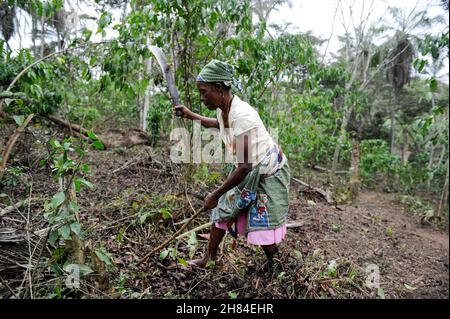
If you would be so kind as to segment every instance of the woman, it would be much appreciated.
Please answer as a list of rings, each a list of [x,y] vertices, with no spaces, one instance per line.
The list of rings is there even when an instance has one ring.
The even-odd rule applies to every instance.
[[[234,169],[222,185],[204,199],[204,207],[211,210],[211,217],[212,223],[207,251],[204,257],[190,262],[192,266],[205,267],[208,261],[216,259],[219,245],[227,229],[235,238],[237,234],[246,235],[248,243],[261,246],[270,262],[277,251],[277,245],[285,238],[286,230],[286,218],[288,210],[288,198],[290,175],[287,159],[279,147],[274,142],[268,133],[255,109],[235,95],[230,91],[232,86],[243,92],[239,82],[234,78],[232,68],[227,64],[217,60],[213,60],[203,68],[197,78],[196,84],[201,96],[201,101],[211,110],[217,110],[217,119],[204,117],[191,111],[185,106],[174,106],[174,112],[179,108],[183,113],[183,117],[193,120],[201,121],[202,126],[209,128],[216,128],[220,130],[220,135],[225,145],[225,150],[234,155]]]

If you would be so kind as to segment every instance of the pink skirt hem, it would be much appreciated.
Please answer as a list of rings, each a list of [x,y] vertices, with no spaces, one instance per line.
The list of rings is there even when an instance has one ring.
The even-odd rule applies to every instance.
[[[277,244],[284,240],[286,233],[286,224],[284,224],[279,227],[275,229],[267,230],[260,230],[252,231],[247,234],[247,243],[255,245],[268,245]],[[242,213],[238,216],[236,225],[236,229],[238,234],[244,236],[246,231],[247,218],[246,214]],[[214,223],[216,227],[221,229],[228,230],[227,222]]]

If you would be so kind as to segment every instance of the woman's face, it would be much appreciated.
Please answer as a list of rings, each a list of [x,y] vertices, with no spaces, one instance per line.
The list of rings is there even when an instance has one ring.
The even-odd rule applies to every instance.
[[[196,84],[200,94],[201,102],[206,105],[208,109],[213,110],[217,109],[221,104],[222,102],[222,96],[220,93],[220,89],[214,85],[209,84],[204,82],[196,82]]]

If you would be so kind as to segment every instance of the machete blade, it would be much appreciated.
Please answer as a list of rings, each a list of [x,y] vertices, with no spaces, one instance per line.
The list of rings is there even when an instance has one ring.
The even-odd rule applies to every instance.
[[[173,105],[179,105],[180,103],[179,99],[179,95],[175,85],[175,81],[173,73],[171,67],[168,63],[165,55],[161,48],[151,45],[150,44],[149,49],[153,54],[156,58],[160,66],[167,84],[168,90],[172,100]],[[177,116],[183,116],[183,112],[177,109]]]

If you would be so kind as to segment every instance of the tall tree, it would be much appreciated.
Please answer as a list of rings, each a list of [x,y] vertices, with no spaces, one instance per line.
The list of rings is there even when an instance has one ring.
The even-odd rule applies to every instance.
[[[387,67],[386,73],[387,77],[393,88],[393,105],[390,105],[390,149],[392,154],[394,152],[395,140],[395,125],[396,119],[395,115],[398,110],[400,92],[404,86],[408,84],[411,78],[412,62],[417,49],[418,38],[423,36],[420,29],[424,27],[429,27],[434,23],[443,22],[442,17],[438,16],[434,18],[429,18],[427,10],[417,10],[417,4],[412,10],[408,12],[399,8],[392,7],[388,10],[391,18],[394,23],[385,21],[386,29],[396,32],[394,36],[389,42],[393,44],[389,54],[390,62]]]
[[[0,29],[4,40],[7,42],[10,40],[14,32],[15,28],[15,20],[16,10],[15,5],[10,5],[7,1],[3,1],[0,5]]]

